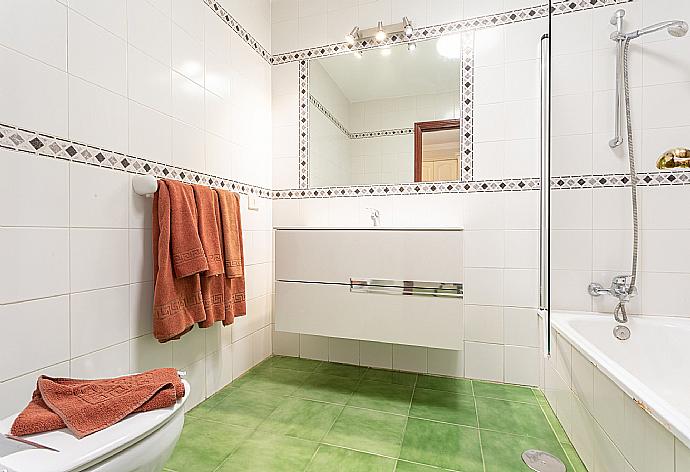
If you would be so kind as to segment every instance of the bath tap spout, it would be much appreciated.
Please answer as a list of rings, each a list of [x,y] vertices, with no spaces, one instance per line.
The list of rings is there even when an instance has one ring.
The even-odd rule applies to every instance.
[[[624,324],[628,322],[626,307],[626,301],[620,300],[616,306],[613,314],[616,321],[621,324]]]

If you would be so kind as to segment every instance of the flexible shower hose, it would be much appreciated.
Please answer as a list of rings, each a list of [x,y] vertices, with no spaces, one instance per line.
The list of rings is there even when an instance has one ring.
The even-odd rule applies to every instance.
[[[638,210],[637,187],[638,180],[636,171],[635,160],[632,123],[630,100],[629,72],[629,52],[630,38],[627,38],[623,45],[623,73],[625,104],[627,135],[628,153],[630,177],[632,206],[633,226],[633,236],[632,259],[631,279],[627,294],[632,295],[636,284],[638,257],[639,235]],[[628,320],[624,301],[620,301],[614,312],[617,321],[624,323]],[[619,319],[619,314],[622,315]]]

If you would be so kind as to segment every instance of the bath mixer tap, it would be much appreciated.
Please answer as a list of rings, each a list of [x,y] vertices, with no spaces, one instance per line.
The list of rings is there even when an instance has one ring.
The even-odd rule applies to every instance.
[[[380,223],[380,213],[378,209],[372,208],[365,208],[370,211],[370,217],[373,223],[373,226],[377,227]]]
[[[605,288],[600,283],[592,282],[588,287],[588,291],[592,297],[597,297],[606,293],[619,299],[619,301],[614,310],[614,318],[620,323],[627,323],[627,316],[626,305],[637,293],[637,287],[631,287],[631,276],[619,275],[614,277],[609,288]]]

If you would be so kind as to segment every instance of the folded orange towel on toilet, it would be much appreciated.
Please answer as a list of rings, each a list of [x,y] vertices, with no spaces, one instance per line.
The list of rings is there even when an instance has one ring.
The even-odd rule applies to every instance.
[[[184,386],[176,370],[171,368],[161,368],[134,375],[110,379],[87,380],[58,378],[40,376],[30,404],[16,417],[11,429],[11,434],[21,436],[55,430],[67,427],[78,439],[106,428],[120,421],[130,414],[173,406],[178,398],[183,398],[185,391]]]

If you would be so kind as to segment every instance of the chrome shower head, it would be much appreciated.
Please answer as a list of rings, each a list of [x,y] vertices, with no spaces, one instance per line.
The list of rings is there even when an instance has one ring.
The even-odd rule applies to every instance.
[[[671,36],[678,37],[682,37],[686,35],[688,31],[688,26],[687,22],[683,21],[674,21],[668,28],[668,32]]]
[[[617,34],[615,31],[612,35],[612,39],[616,40],[631,39],[635,39],[641,36],[666,29],[671,36],[678,37],[684,36],[688,31],[688,25],[685,21],[679,20],[672,21],[668,21],[659,23],[625,34]]]

